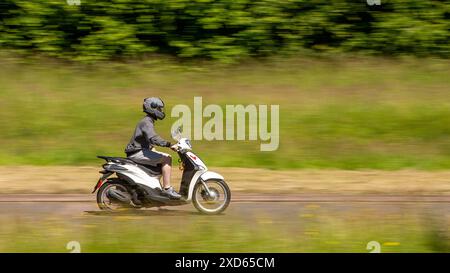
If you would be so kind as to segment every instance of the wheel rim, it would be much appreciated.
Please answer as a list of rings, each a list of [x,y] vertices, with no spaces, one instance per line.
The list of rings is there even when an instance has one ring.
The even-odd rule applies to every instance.
[[[228,194],[225,186],[217,181],[209,180],[204,182],[208,187],[213,196],[208,196],[205,187],[201,184],[197,189],[195,193],[196,200],[199,207],[203,210],[207,212],[215,212],[220,210],[224,207],[226,203],[228,198]]]
[[[127,192],[127,190],[125,186],[117,184],[111,184],[107,186],[106,186],[101,195],[101,204],[106,208],[110,210],[117,210],[123,207],[119,201],[115,200],[109,198],[107,193],[108,193],[109,190],[112,189],[118,190],[122,192]]]

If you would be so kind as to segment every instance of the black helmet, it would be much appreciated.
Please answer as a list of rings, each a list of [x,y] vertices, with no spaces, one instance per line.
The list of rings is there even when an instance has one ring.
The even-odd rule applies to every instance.
[[[144,99],[143,106],[143,111],[155,119],[159,119],[161,120],[165,118],[164,107],[164,102],[159,98],[154,97],[151,97]]]

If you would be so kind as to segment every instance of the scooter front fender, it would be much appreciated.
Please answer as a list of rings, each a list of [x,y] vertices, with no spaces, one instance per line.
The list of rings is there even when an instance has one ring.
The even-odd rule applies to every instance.
[[[189,187],[188,195],[186,199],[186,201],[191,201],[193,193],[194,188],[196,184],[200,182],[201,180],[205,181],[211,179],[224,180],[224,177],[217,173],[212,171],[198,171],[194,176],[192,179],[192,181]]]
[[[225,180],[223,179],[225,178],[221,175],[215,172],[211,171],[207,171],[203,173],[200,177],[200,179],[202,179],[204,181],[211,179]]]

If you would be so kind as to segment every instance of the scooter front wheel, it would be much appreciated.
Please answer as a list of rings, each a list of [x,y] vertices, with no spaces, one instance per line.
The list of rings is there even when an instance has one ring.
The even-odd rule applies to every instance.
[[[228,206],[230,202],[231,198],[231,192],[228,186],[225,181],[213,179],[207,180],[202,183],[197,183],[194,188],[192,199],[193,204],[198,211],[205,214],[218,214],[224,211]]]

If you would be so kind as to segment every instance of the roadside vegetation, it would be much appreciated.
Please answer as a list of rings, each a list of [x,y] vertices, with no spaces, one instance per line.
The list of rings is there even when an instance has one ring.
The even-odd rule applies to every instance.
[[[203,105],[218,104],[224,109],[226,104],[280,104],[280,146],[275,152],[260,152],[260,141],[193,141],[194,150],[211,166],[258,167],[277,169],[316,168],[357,169],[446,169],[450,167],[450,93],[448,77],[450,64],[447,60],[404,58],[391,59],[350,55],[321,58],[267,58],[234,65],[224,66],[209,62],[182,62],[159,56],[145,61],[130,63],[112,62],[84,65],[39,58],[32,59],[14,58],[5,53],[1,58],[0,77],[0,125],[2,132],[0,136],[0,164],[27,165],[83,165],[101,163],[95,156],[99,154],[121,156],[138,120],[142,117],[141,104],[144,97],[159,96],[165,98],[169,118],[157,124],[158,131],[164,138],[170,138],[170,127],[177,118],[170,118],[170,109],[179,103],[193,107],[193,96],[203,96]]]
[[[270,212],[264,213],[247,213],[241,216],[233,216],[205,217],[189,211],[173,210],[160,212],[153,210],[109,214],[96,211],[82,212],[71,217],[55,214],[51,216],[38,214],[26,216],[3,214],[0,219],[0,252],[71,252],[65,247],[69,241],[76,241],[80,243],[82,252],[266,252],[371,252],[367,247],[368,243],[375,240],[380,243],[381,252],[450,252],[448,243],[449,235],[447,227],[449,219],[442,216],[435,207],[432,214],[427,205],[394,207],[380,204],[353,208],[312,204],[299,205],[298,210],[290,210],[286,207],[294,205],[290,203],[277,206],[277,213]]]

